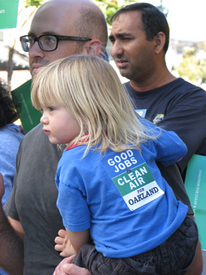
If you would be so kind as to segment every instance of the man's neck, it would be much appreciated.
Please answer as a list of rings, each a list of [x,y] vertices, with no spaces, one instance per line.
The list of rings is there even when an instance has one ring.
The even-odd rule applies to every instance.
[[[161,87],[175,80],[176,78],[177,77],[173,76],[168,70],[161,74],[157,74],[154,76],[146,79],[141,82],[138,82],[134,80],[130,80],[130,84],[133,89],[140,92],[148,91],[156,88]]]

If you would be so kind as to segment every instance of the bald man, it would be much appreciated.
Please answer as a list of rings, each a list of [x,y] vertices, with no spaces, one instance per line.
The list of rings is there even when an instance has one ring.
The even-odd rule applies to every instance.
[[[54,240],[59,230],[63,228],[62,219],[56,207],[57,190],[55,183],[55,174],[58,161],[61,156],[62,152],[57,146],[50,143],[48,138],[42,130],[42,126],[40,123],[24,137],[20,145],[17,157],[17,165],[13,191],[4,209],[8,216],[8,220],[5,216],[1,205],[0,210],[0,266],[10,274],[39,275],[51,275],[56,267],[63,258],[54,249]],[[38,9],[34,17],[28,34],[21,37],[22,48],[29,53],[29,61],[30,71],[32,75],[41,67],[57,59],[70,55],[79,53],[86,54],[102,55],[106,46],[107,40],[107,27],[105,18],[101,11],[93,2],[85,0],[54,0],[47,2]],[[77,267],[77,270],[70,274],[80,274],[84,275],[88,274],[86,270]],[[0,179],[0,199],[3,194],[2,179]]]

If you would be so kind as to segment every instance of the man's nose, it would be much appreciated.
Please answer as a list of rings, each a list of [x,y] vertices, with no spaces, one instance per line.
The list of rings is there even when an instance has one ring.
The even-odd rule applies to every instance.
[[[38,56],[39,57],[44,58],[45,54],[45,52],[41,50],[37,41],[35,41],[33,45],[31,47],[29,51],[29,56],[30,58],[34,58]]]
[[[118,43],[116,40],[112,45],[110,51],[112,56],[115,56],[122,55],[124,51],[122,45],[121,47],[121,43]]]

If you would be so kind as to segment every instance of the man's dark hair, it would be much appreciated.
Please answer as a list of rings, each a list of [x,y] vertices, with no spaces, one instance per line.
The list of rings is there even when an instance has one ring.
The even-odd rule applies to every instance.
[[[18,116],[18,114],[15,108],[13,100],[11,97],[4,84],[0,82],[0,128],[1,128],[13,122]]]
[[[168,23],[165,16],[159,9],[152,5],[147,3],[136,3],[129,5],[125,6],[116,12],[111,18],[111,23],[113,23],[118,16],[123,13],[131,11],[137,11],[141,13],[142,17],[143,27],[146,34],[146,39],[149,41],[153,40],[153,39],[159,32],[163,32],[165,35],[166,39],[164,47],[164,52],[166,53],[168,49],[169,41],[169,28]]]

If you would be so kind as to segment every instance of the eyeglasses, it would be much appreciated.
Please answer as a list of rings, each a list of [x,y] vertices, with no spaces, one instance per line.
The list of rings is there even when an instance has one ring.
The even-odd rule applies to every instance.
[[[39,46],[42,51],[49,52],[54,51],[57,49],[59,41],[61,40],[70,41],[89,41],[93,39],[82,37],[70,36],[52,35],[48,34],[46,35],[42,35],[38,37],[35,37],[31,35],[25,35],[20,37],[20,39],[22,47],[25,52],[29,52],[29,51],[36,41],[37,41]]]

